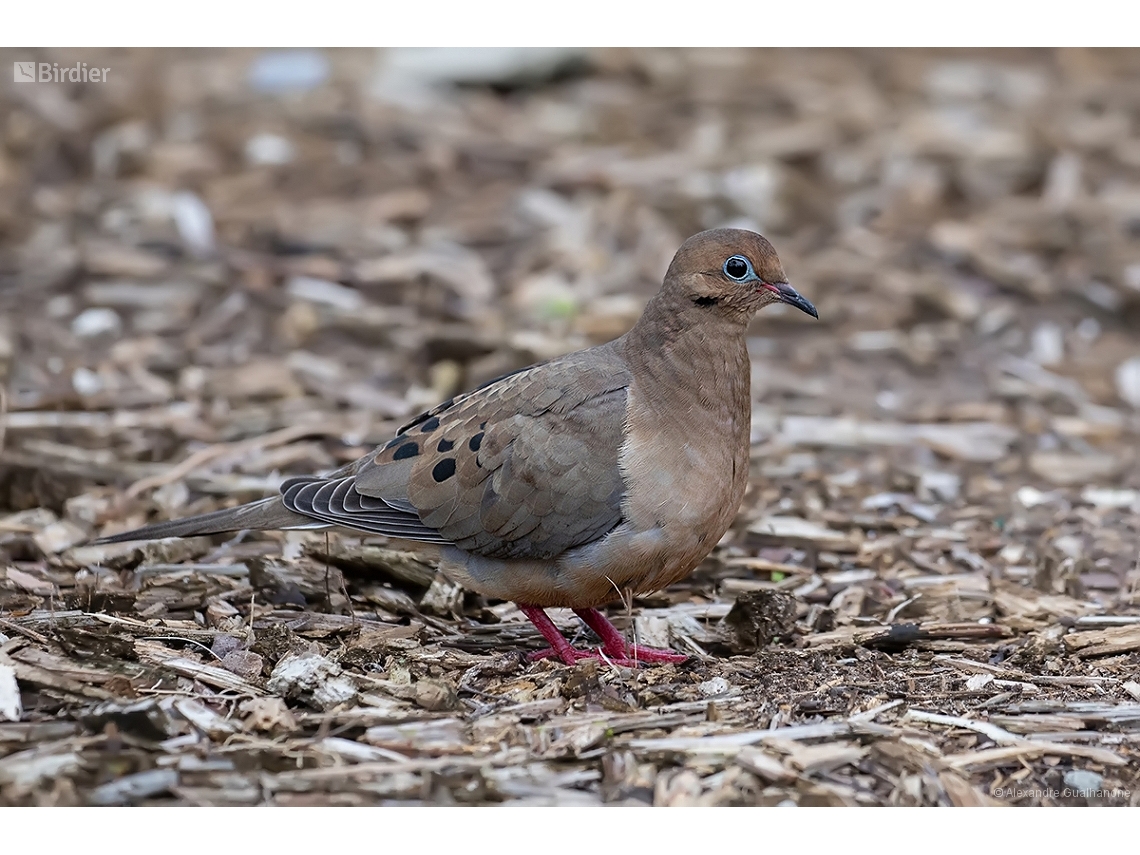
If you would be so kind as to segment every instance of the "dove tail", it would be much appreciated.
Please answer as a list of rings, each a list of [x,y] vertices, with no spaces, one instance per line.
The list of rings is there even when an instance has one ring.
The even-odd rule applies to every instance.
[[[273,530],[307,528],[326,528],[328,525],[289,510],[282,505],[279,497],[273,497],[240,506],[177,520],[165,521],[90,541],[90,545],[98,545],[143,540],[150,540],[174,537],[186,537],[246,530]]]

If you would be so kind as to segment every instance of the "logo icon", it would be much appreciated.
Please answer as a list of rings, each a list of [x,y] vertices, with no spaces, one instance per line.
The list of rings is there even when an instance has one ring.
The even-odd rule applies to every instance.
[[[15,83],[26,82],[36,82],[36,64],[34,61],[28,62],[15,61],[13,68],[13,79]]]

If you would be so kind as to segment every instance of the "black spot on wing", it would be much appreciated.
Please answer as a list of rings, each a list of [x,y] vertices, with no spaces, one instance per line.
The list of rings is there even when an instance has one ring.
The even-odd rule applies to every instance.
[[[443,437],[437,444],[437,451],[442,452],[450,452],[454,447],[454,442]]]
[[[433,467],[432,476],[437,483],[441,483],[454,475],[456,470],[456,461],[452,458],[444,458]]]
[[[393,460],[401,460],[414,457],[420,453],[420,449],[418,443],[412,442],[407,442],[398,448],[393,455]]]
[[[432,416],[423,422],[420,426],[420,431],[424,433],[430,433],[439,427],[440,421],[437,416]]]
[[[469,448],[472,452],[476,452],[480,449],[484,434],[482,431],[472,436],[468,443]]]

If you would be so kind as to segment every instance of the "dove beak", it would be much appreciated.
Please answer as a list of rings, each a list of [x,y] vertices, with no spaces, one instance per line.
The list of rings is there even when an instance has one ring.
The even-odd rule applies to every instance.
[[[812,303],[800,294],[786,282],[778,283],[763,283],[763,287],[775,293],[779,301],[792,306],[818,319],[818,312]]]

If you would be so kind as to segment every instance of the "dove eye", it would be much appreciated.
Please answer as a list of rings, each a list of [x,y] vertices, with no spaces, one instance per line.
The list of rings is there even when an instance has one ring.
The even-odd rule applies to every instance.
[[[751,266],[747,259],[741,256],[731,256],[725,263],[723,267],[723,272],[730,278],[739,281],[744,280],[752,270]]]

